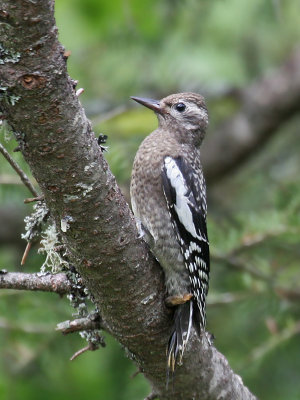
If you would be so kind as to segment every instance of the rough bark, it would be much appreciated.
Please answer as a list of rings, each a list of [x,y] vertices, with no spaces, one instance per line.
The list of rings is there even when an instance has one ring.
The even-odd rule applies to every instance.
[[[74,86],[66,71],[66,59],[63,48],[58,41],[53,12],[54,2],[50,0],[32,1],[0,1],[0,36],[2,40],[1,77],[2,96],[1,105],[3,115],[11,126],[18,140],[22,152],[43,192],[46,202],[59,230],[60,221],[67,218],[70,226],[66,232],[60,232],[68,249],[71,258],[99,307],[104,324],[112,335],[127,348],[132,357],[148,379],[161,400],[174,399],[254,399],[252,395],[230,368],[227,361],[213,346],[209,347],[206,340],[201,341],[194,336],[186,352],[182,367],[178,367],[173,389],[165,390],[165,349],[171,326],[171,312],[164,307],[164,284],[161,270],[149,252],[144,242],[138,237],[132,215],[103,157],[88,121],[75,93]]]
[[[104,329],[99,318],[94,318],[94,319],[89,316],[88,318],[81,318],[73,320],[68,320],[57,324],[56,330],[62,332],[64,335],[75,332],[87,330],[95,330]]]
[[[59,273],[54,275],[50,274],[45,275],[15,272],[7,272],[2,270],[0,273],[0,289],[8,289],[23,290],[38,291],[53,292],[62,295],[70,293],[72,285],[64,273]]]

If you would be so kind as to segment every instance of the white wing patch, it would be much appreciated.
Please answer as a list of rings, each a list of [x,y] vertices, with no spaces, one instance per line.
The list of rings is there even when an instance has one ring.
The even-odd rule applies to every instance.
[[[177,214],[180,221],[188,232],[194,237],[200,240],[207,242],[205,238],[197,234],[195,227],[191,210],[190,206],[190,202],[187,196],[188,190],[185,180],[174,159],[170,157],[166,157],[164,163],[166,173],[171,185],[175,189],[176,195],[176,203],[174,204],[174,208]],[[195,243],[194,245],[198,247]]]

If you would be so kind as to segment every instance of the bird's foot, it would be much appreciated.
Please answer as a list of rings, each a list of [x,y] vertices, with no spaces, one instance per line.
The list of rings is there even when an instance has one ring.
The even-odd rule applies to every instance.
[[[193,296],[191,293],[187,293],[180,296],[170,296],[166,298],[165,302],[168,307],[173,307],[178,305],[183,304],[189,301]]]

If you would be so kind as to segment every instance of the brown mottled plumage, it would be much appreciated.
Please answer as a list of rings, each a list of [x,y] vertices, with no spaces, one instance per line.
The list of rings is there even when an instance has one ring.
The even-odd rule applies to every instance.
[[[177,305],[174,318],[174,328],[168,345],[168,367],[173,371],[178,354],[182,357],[190,332],[192,319],[199,334],[205,327],[205,298],[208,290],[209,268],[209,252],[206,228],[206,189],[200,159],[200,148],[208,122],[208,115],[203,97],[194,93],[179,93],[167,97],[159,101],[133,97],[134,100],[153,110],[158,117],[159,127],[146,138],[140,146],[134,161],[130,190],[132,206],[140,232],[148,243],[153,253],[163,268],[165,275],[165,281],[170,303]]]

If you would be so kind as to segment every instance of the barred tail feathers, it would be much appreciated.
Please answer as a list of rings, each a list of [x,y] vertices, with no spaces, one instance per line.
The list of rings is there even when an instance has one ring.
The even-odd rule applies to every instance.
[[[176,307],[174,315],[174,322],[173,331],[171,335],[168,343],[167,352],[167,368],[168,376],[170,371],[174,373],[176,361],[179,354],[179,363],[181,362],[187,342],[188,342],[192,325],[193,319],[193,301],[189,301]]]
[[[205,331],[206,325],[206,294],[202,288],[200,291],[200,296],[196,299],[198,300],[194,300],[194,311],[193,318],[194,326],[198,335],[200,336],[202,331]]]

